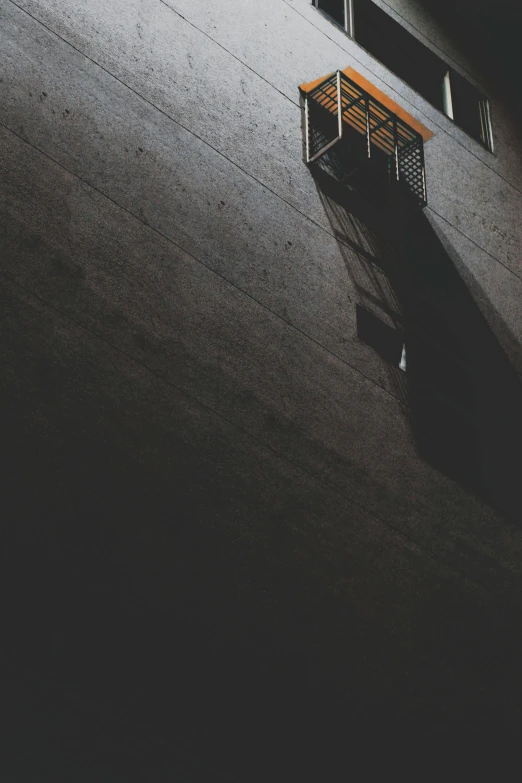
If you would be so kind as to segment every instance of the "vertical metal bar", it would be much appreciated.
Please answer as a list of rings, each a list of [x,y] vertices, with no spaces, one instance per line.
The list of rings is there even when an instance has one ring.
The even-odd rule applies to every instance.
[[[485,111],[488,129],[488,145],[489,149],[493,154],[494,150],[493,132],[492,129],[491,116],[489,100],[485,99],[484,102]]]
[[[345,0],[345,22],[346,30],[350,37],[354,38],[354,0]]]
[[[423,194],[423,200],[426,205],[427,203],[427,191],[426,184],[425,169],[424,150],[424,146],[422,142],[420,144],[420,152],[422,172]]]
[[[343,129],[343,117],[342,94],[342,89],[341,72],[339,69],[337,72],[337,81],[338,103],[338,134],[340,139],[342,137]]]
[[[398,142],[398,138],[397,119],[396,115],[393,115],[393,123],[394,145],[395,171],[396,179],[399,182],[399,155],[398,153],[399,149]]]
[[[478,105],[480,125],[480,134],[483,144],[489,147],[488,140],[488,134],[486,122],[486,118],[485,101],[479,99]]]
[[[452,119],[454,119],[451,86],[450,71],[448,70],[445,75],[443,81],[442,87],[443,97],[443,106],[445,114]]]
[[[368,95],[366,95],[365,103],[366,113],[366,125],[367,147],[367,157],[370,158],[371,156],[371,149],[370,126],[370,100]]]
[[[309,140],[310,132],[309,109],[308,99],[308,95],[306,95],[305,100],[305,116],[306,134],[305,132],[306,140],[306,162],[309,163],[310,161],[310,145]]]

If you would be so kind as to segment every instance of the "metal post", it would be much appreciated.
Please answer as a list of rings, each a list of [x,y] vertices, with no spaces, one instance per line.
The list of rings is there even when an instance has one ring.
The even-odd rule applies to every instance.
[[[343,117],[342,94],[342,89],[341,72],[339,69],[337,72],[337,81],[338,103],[338,134],[340,139],[342,137],[343,129]]]
[[[424,204],[427,204],[427,192],[425,172],[424,148],[421,140],[420,147],[420,153],[422,172],[423,194],[423,198]]]
[[[306,141],[306,162],[309,163],[310,161],[310,144],[309,140],[310,130],[309,109],[308,96],[307,94],[305,97],[305,121],[306,131],[305,135]]]
[[[345,0],[345,26],[346,30],[350,37],[354,38],[354,17],[353,0]]]
[[[443,106],[445,114],[452,119],[454,119],[451,88],[450,71],[448,70],[445,74],[442,87],[443,93]]]
[[[485,117],[487,125],[488,134],[487,135],[487,142],[489,150],[493,153],[494,151],[493,133],[491,121],[491,114],[489,100],[486,99],[483,101],[484,105]]]
[[[398,141],[397,118],[395,114],[393,117],[394,149],[396,180],[399,181],[399,148]]]
[[[366,115],[366,125],[367,147],[367,157],[370,158],[371,156],[371,149],[370,126],[370,102],[368,94],[365,99]]]
[[[487,133],[486,118],[485,106],[484,101],[480,100],[479,103],[479,111],[480,129],[481,127],[480,133],[482,142],[486,145],[488,145]]]

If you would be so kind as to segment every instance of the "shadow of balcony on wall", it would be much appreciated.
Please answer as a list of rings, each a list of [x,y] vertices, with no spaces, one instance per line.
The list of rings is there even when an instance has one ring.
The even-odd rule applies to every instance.
[[[522,521],[521,507],[520,456],[522,437],[522,384],[439,238],[421,209],[401,221],[392,209],[367,198],[367,194],[348,189],[320,167],[312,164],[311,168],[322,201],[346,264],[347,270],[357,294],[357,337],[377,352],[388,386],[401,402],[409,418],[419,456],[434,467],[486,501],[515,524]]]

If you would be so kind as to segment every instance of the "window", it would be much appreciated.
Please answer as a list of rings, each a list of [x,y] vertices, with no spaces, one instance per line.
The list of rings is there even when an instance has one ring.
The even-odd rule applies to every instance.
[[[349,5],[343,0],[316,0],[315,5],[335,22],[344,29],[347,29],[346,20],[347,16],[346,11],[346,5]]]
[[[374,350],[386,361],[390,364],[406,371],[406,359],[405,340],[403,332],[388,325],[361,305],[357,304],[356,309],[357,336]]]
[[[341,27],[359,44],[423,96],[427,100],[451,119],[461,128],[491,151],[493,151],[493,141],[488,101],[482,93],[387,14],[371,0],[313,0],[314,5],[332,21]]]
[[[349,35],[353,36],[354,25],[353,22],[353,0],[314,0],[315,6],[346,31]]]

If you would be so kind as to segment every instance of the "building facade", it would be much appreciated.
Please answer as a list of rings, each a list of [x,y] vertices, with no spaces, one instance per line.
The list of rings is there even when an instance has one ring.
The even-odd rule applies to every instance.
[[[480,731],[493,720],[507,731],[520,729],[522,556],[520,470],[522,339],[521,131],[494,69],[415,0],[348,2],[297,0],[0,0],[1,120],[2,403],[6,500],[3,577],[7,628],[6,665],[56,678],[64,689],[108,703],[168,745],[172,740],[230,779],[286,778],[344,763],[348,740],[382,726]],[[355,181],[336,178],[306,153],[306,85],[349,67],[426,135],[423,143],[427,205],[399,214],[383,180],[368,195],[362,161]],[[167,757],[165,780],[178,762]]]

